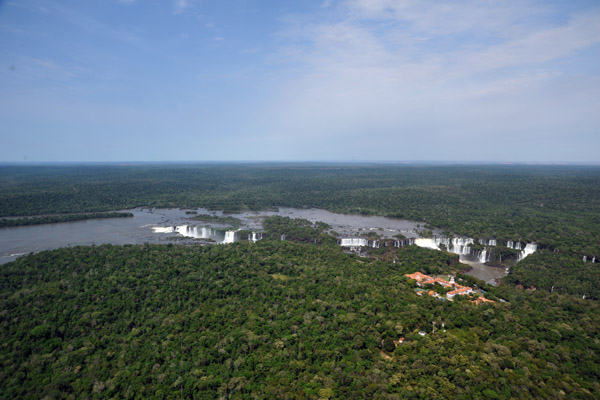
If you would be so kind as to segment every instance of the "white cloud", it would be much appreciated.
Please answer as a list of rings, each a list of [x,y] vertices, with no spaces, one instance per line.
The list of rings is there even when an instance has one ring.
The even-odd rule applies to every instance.
[[[501,68],[536,63],[545,63],[560,58],[569,56],[576,51],[600,42],[600,12],[589,15],[578,15],[570,19],[566,25],[531,32],[522,38],[518,38],[496,45],[491,46],[471,56],[469,63],[475,64],[482,68]]]
[[[471,149],[474,142],[503,135],[537,135],[550,134],[553,130],[564,129],[571,122],[587,121],[588,128],[598,121],[589,111],[590,93],[584,96],[574,88],[591,86],[598,89],[598,79],[591,81],[589,76],[570,77],[572,85],[565,85],[563,80],[572,75],[568,68],[554,65],[574,57],[581,51],[600,43],[600,10],[591,10],[565,18],[550,18],[547,9],[536,9],[533,3],[510,3],[491,1],[454,1],[426,2],[410,0],[350,0],[345,3],[344,14],[332,21],[317,23],[296,19],[285,36],[287,42],[281,57],[295,66],[281,85],[283,89],[275,103],[276,132],[285,132],[290,139],[359,143],[368,136],[380,141],[395,141],[417,131],[428,143],[449,143],[448,135],[459,138]],[[569,97],[569,108],[563,103]]]
[[[180,14],[184,13],[187,9],[191,7],[191,1],[189,0],[174,0],[173,10],[174,14]]]
[[[504,35],[511,34],[511,30],[517,28],[520,21],[524,16],[531,17],[544,13],[543,9],[535,7],[535,3],[530,0],[524,0],[517,3],[509,3],[492,0],[442,0],[433,2],[420,0],[350,0],[346,3],[349,16],[357,20],[390,20],[403,22],[416,32],[423,32],[433,34],[449,34],[474,30],[489,32],[494,32]]]

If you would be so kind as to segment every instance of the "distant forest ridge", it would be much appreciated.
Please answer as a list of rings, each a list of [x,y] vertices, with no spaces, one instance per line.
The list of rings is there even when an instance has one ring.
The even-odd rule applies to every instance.
[[[364,160],[299,160],[295,161],[285,160],[211,160],[202,161],[188,160],[170,161],[166,160],[160,161],[132,161],[124,160],[122,161],[26,161],[0,162],[0,166],[141,166],[190,165],[194,166],[215,165],[248,165],[252,166],[271,165],[283,166],[298,165],[302,166],[313,165],[319,166],[330,165],[355,166],[468,166],[586,166],[600,166],[600,161],[549,161],[541,162],[495,161],[435,160]]]

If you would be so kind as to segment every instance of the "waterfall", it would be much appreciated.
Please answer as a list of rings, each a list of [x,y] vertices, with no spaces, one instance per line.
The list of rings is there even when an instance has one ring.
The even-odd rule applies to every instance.
[[[584,255],[583,258],[583,262],[586,262],[587,260],[587,256]]]
[[[379,248],[379,241],[375,240],[373,241],[372,242],[371,247],[375,248]]]
[[[206,239],[210,238],[215,235],[216,231],[214,229],[203,227],[199,228],[194,226],[181,226],[177,228],[177,232],[184,236],[189,237],[200,239]]]
[[[232,243],[235,241],[235,234],[236,232],[232,230],[225,232],[225,236],[224,239],[223,244],[227,244]]]
[[[436,250],[440,250],[435,240],[434,239],[424,238],[418,238],[414,240],[414,244],[418,245],[417,246]]]
[[[342,238],[340,241],[340,245],[343,247],[363,247],[368,246],[368,242],[366,239],[358,238]]]
[[[441,250],[443,244],[447,250],[449,252],[460,255],[469,255],[471,251],[470,245],[474,243],[474,240],[470,238],[454,238],[452,239],[440,237],[437,237],[433,239],[427,238],[419,238],[415,239],[414,243],[418,246],[437,250]]]
[[[437,237],[435,238],[424,238],[410,239],[410,241],[420,247],[428,248],[436,250],[440,250],[445,247],[446,251],[463,256],[472,255],[476,257],[480,263],[485,263],[491,261],[491,252],[488,246],[496,246],[497,242],[494,238],[487,241],[483,239],[479,239],[479,244],[487,243],[482,251],[472,251],[471,245],[474,244],[474,240],[470,238],[451,238]],[[526,244],[522,250],[522,244],[519,242],[507,241],[507,247],[517,250],[520,250],[517,261],[520,261],[537,250],[537,245],[533,243]]]
[[[261,239],[262,239],[262,233],[252,231],[248,236],[248,241],[255,242],[256,242]]]
[[[529,255],[534,253],[537,249],[537,245],[532,243],[530,244],[526,244],[525,248],[519,253],[517,261],[520,261]]]
[[[450,246],[447,245],[449,251],[456,254],[463,255],[469,255],[471,251],[470,245],[474,243],[474,240],[470,238],[453,238]]]
[[[595,255],[592,259],[592,263],[595,263],[596,256],[595,258]]]
[[[154,227],[152,228],[155,233],[177,233],[185,237],[189,237],[199,239],[208,239],[214,236],[217,232],[213,229],[204,227],[199,228],[194,226],[182,225],[181,226],[165,227]]]
[[[490,255],[492,255],[488,252],[487,248],[484,248],[480,253],[478,257],[478,259],[480,263],[484,263],[490,261]]]
[[[153,227],[152,229],[154,233],[172,233],[174,232],[174,228],[172,227]]]

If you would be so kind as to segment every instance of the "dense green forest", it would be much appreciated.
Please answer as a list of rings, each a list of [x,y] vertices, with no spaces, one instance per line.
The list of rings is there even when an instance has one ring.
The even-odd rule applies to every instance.
[[[232,227],[236,227],[240,226],[242,222],[240,219],[230,216],[218,216],[207,214],[202,214],[198,215],[195,215],[191,219],[208,223],[217,223],[227,225]],[[193,215],[190,211],[185,213],[191,213],[188,215]]]
[[[148,245],[77,247],[31,254],[3,266],[0,281],[0,392],[2,398],[276,398],[405,399],[597,398],[600,388],[600,311],[597,303],[554,292],[519,290],[509,286],[489,287],[477,282],[491,297],[506,300],[492,305],[474,305],[464,297],[452,302],[417,296],[405,273],[417,271],[453,272],[457,256],[410,246],[398,250],[396,264],[345,254],[338,246],[264,240],[254,244],[247,242],[218,246]],[[407,339],[396,348],[389,343],[400,336]]]
[[[283,237],[286,240],[290,240],[300,242],[319,244],[327,243],[332,244],[336,244],[336,238],[327,232],[331,230],[330,226],[322,222],[313,223],[305,219],[284,217],[280,216],[272,216],[264,218],[263,222],[264,236],[266,237],[278,239]]]
[[[425,222],[428,226],[441,229],[450,235],[463,235],[475,238],[496,238],[501,245],[507,240],[537,243],[543,258],[533,257],[544,262],[527,269],[529,262],[511,270],[509,281],[542,288],[560,287],[567,292],[599,298],[597,290],[591,293],[576,282],[590,282],[598,288],[599,273],[596,265],[582,262],[584,256],[600,260],[600,166],[427,166],[312,164],[239,164],[181,165],[68,166],[0,166],[0,217],[112,211],[140,206],[206,208],[230,212],[244,210],[272,209],[279,206],[324,208],[330,211],[368,215],[382,215]],[[498,248],[497,253],[507,252],[506,248]]]
[[[72,214],[51,215],[17,218],[4,218],[0,219],[0,228],[7,227],[34,225],[65,222],[69,222],[93,219],[118,218],[122,218],[133,217],[133,214],[128,212],[96,212],[94,213]]]
[[[301,207],[319,207],[338,212],[393,216],[422,221],[456,234],[505,240],[539,241],[542,246],[593,253],[598,248],[590,248],[589,242],[599,242],[600,235],[600,167],[506,166],[448,166],[444,167],[406,166],[284,166],[257,165],[94,166],[62,167],[0,167],[0,216],[16,216],[117,210],[139,206],[175,207],[205,207],[216,210],[230,211],[267,209],[280,206]]]

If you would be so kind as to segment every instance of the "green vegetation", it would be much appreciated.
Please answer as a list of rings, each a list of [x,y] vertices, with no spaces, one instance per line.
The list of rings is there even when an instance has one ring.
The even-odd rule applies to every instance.
[[[0,281],[0,393],[7,398],[307,398],[386,399],[595,398],[600,391],[600,310],[597,302],[554,293],[481,285],[489,295],[505,299],[509,302],[477,306],[464,297],[449,303],[418,295],[403,274],[431,267],[441,272],[450,272],[455,260],[442,253],[412,246],[398,250],[396,265],[344,254],[339,247],[264,240],[255,244],[245,242],[222,246],[143,245],[68,248],[26,256],[3,266]],[[395,349],[390,341],[400,335],[407,340]]]
[[[11,227],[33,225],[47,224],[52,223],[69,222],[93,219],[122,218],[133,217],[133,214],[128,212],[95,212],[97,213],[74,214],[51,215],[21,218],[14,218],[8,219],[6,218],[0,219],[0,228],[7,227]]]
[[[313,223],[305,219],[298,218],[294,219],[288,217],[276,216],[265,217],[263,223],[264,237],[279,239],[283,236],[286,240],[290,240],[300,242],[320,244],[324,243],[335,244],[337,239],[326,232],[332,228],[328,225],[320,222]]]
[[[581,261],[583,256],[600,258],[600,166],[394,166],[290,164],[214,165],[88,166],[56,166],[0,167],[0,216],[13,216],[112,211],[140,206],[161,207],[206,208],[228,212],[265,209],[281,206],[298,207],[317,207],[337,212],[367,215],[382,215],[424,222],[426,234],[434,226],[449,234],[480,238],[496,238],[501,245],[508,240],[537,243],[540,251],[546,251],[543,263],[524,269],[530,262],[512,271],[510,281],[548,289],[547,275],[557,274],[560,281],[554,281],[566,292],[582,295],[580,288],[572,285],[577,282],[597,282],[598,274],[593,267]],[[517,253],[500,246],[492,252],[493,261],[514,262]],[[592,297],[598,298],[597,292],[590,291]]]
[[[575,294],[589,298],[600,299],[600,264],[589,262],[585,263],[578,259],[560,254],[551,253],[545,249],[529,256],[514,266],[505,280],[509,283],[526,287],[533,287],[544,290]]]
[[[232,227],[236,227],[240,226],[242,222],[240,219],[230,216],[218,216],[207,214],[201,214],[193,217],[192,219],[208,223],[217,223],[231,226]]]
[[[181,207],[206,207],[216,210],[228,211],[267,209],[279,206],[304,207],[319,207],[338,212],[393,216],[426,222],[430,225],[462,235],[506,240],[539,241],[543,246],[592,254],[596,248],[590,248],[589,244],[600,238],[600,167],[453,166],[441,167],[379,166],[273,166],[269,165],[239,166],[156,166],[0,167],[0,216],[11,216],[115,210],[140,206]]]

